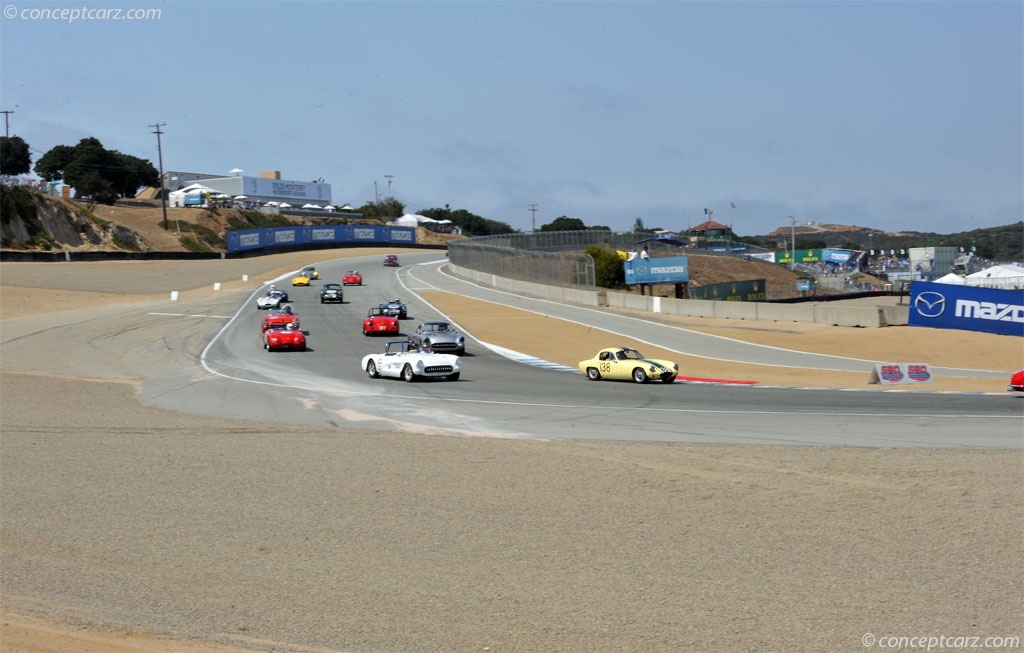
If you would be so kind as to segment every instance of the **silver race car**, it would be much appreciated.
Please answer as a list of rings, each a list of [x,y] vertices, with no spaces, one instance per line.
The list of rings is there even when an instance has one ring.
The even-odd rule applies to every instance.
[[[448,321],[427,321],[419,324],[415,331],[409,334],[409,338],[423,349],[438,353],[452,353],[462,357],[465,353],[465,337],[455,329]]]
[[[283,304],[288,302],[288,296],[287,292],[272,286],[265,295],[256,299],[258,309],[278,309]]]

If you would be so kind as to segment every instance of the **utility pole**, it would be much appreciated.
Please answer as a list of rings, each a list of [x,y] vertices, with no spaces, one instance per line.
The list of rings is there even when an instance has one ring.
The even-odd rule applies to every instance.
[[[390,198],[391,196],[391,179],[395,176],[393,175],[384,175],[387,180],[387,197]]]
[[[795,270],[795,233],[796,217],[793,215],[790,216],[791,226],[791,270]]]
[[[5,126],[5,138],[9,140],[9,115],[15,112],[11,110],[4,110],[0,112],[4,114]],[[2,174],[2,170],[0,170],[0,174]]]
[[[538,204],[531,204],[527,206],[531,212],[531,231],[536,233],[535,215],[537,210]]]
[[[161,134],[163,133],[160,128],[167,123],[156,123],[148,126],[155,128],[154,132],[157,136],[158,146],[158,154],[160,181],[160,189],[163,223],[163,227],[166,231],[169,227],[168,222],[166,200],[166,187],[164,179],[164,174],[162,162],[162,151]]]
[[[9,138],[9,115],[15,112],[12,110],[4,110],[0,112],[4,114],[5,126],[5,138]]]
[[[379,205],[380,199],[379,193],[378,190],[377,182],[378,181],[374,180],[375,198],[375,204]]]

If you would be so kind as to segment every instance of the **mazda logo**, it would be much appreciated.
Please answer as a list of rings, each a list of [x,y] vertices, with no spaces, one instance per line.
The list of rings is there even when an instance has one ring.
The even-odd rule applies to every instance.
[[[942,294],[929,291],[918,294],[914,301],[914,307],[918,314],[927,318],[936,318],[942,315],[946,306],[946,299]]]

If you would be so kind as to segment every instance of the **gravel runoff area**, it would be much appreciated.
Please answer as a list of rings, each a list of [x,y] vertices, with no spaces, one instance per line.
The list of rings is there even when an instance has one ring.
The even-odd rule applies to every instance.
[[[1024,455],[1019,451],[827,448],[518,440],[401,434],[354,429],[299,429],[176,413],[141,405],[135,398],[139,379],[120,376],[119,352],[107,342],[74,342],[74,321],[94,318],[95,309],[164,298],[168,290],[181,290],[183,301],[234,301],[263,280],[313,261],[310,253],[204,263],[0,264],[0,651],[645,651],[861,651],[895,647],[898,637],[951,638],[994,637],[987,650],[1019,650],[1024,636]],[[39,369],[8,369],[5,355],[35,339],[7,339],[3,323],[27,316],[71,341],[38,350]],[[801,330],[797,325],[743,325],[750,338]],[[312,253],[317,259],[372,254],[373,250]],[[53,373],[54,355],[68,357],[67,373]],[[945,346],[938,334],[927,334],[937,357]],[[869,330],[843,330],[847,341]]]

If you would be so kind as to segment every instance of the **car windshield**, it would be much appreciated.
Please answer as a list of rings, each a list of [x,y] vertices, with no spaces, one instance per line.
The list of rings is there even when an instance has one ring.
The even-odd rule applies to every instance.
[[[618,352],[617,357],[619,360],[623,360],[642,359],[643,357],[637,350],[629,349],[625,349]]]

